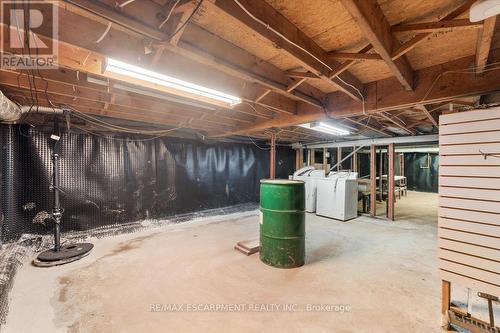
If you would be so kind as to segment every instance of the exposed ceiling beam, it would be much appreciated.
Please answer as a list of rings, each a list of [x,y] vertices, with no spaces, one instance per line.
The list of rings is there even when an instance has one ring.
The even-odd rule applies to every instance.
[[[427,117],[435,127],[439,127],[439,125],[437,119],[435,119],[433,114],[431,114],[425,105],[415,105],[415,109],[416,108],[422,111]]]
[[[381,56],[377,54],[373,53],[356,53],[334,52],[329,52],[327,57],[334,59],[358,60],[364,61],[365,60],[383,60]]]
[[[77,79],[77,74],[69,69],[61,69],[59,70],[48,70],[42,71],[29,81],[25,73],[1,70],[0,84],[11,89],[21,89],[29,91],[38,91],[39,95],[38,102],[46,100],[45,91],[51,96],[52,102],[57,102],[74,105],[77,109],[84,106],[95,109],[112,110],[153,116],[160,114],[162,115],[171,111],[177,116],[182,118],[187,116],[199,119],[203,115],[210,117],[218,115],[221,119],[219,124],[230,123],[234,126],[238,126],[255,123],[256,116],[251,116],[233,111],[221,110],[175,98],[170,100],[158,97],[146,91],[142,94],[125,90],[122,85],[116,85],[114,81],[109,82],[114,87],[111,93],[108,86],[87,81],[85,74],[79,74]],[[57,71],[59,75],[50,76]],[[59,81],[53,81],[54,77]],[[43,75],[43,80],[39,75]],[[167,97],[162,95],[158,96]]]
[[[405,89],[409,90],[413,90],[413,70],[405,57],[401,57],[396,60],[392,60],[392,53],[395,48],[399,47],[399,43],[391,33],[391,29],[390,25],[376,1],[356,0],[340,0],[343,5],[355,20],[360,29],[376,51],[385,61],[394,76],[398,79]]]
[[[300,78],[310,78],[317,79],[319,78],[318,75],[314,74],[310,72],[289,71],[288,71],[287,70],[286,74],[291,77]]]
[[[493,16],[488,18],[484,20],[483,28],[479,32],[477,41],[476,52],[475,65],[477,71],[483,71],[488,61],[491,46],[497,20],[497,16]]]
[[[377,128],[373,126],[351,118],[343,118],[347,121],[370,130],[378,133],[384,136],[388,136],[388,137],[392,136],[392,135],[379,128]]]
[[[419,84],[413,92],[406,91],[394,77],[366,84],[367,94],[364,112],[368,114],[389,111],[394,111],[412,107],[418,105],[444,102],[467,96],[472,96],[489,93],[500,90],[500,81],[498,77],[500,70],[495,70],[483,73],[480,77],[474,74],[466,73],[451,73],[458,71],[462,71],[469,68],[475,57],[467,57],[419,70],[415,73],[419,78]],[[271,120],[261,122],[245,128],[238,129],[237,133],[250,133],[257,130],[273,127],[283,127],[316,121],[326,117],[325,112],[307,109],[299,109],[296,115],[287,116],[287,115],[278,116]],[[332,93],[327,104],[328,115],[337,118],[363,114],[363,108],[357,103],[338,93]],[[491,51],[493,61],[500,61],[500,48]],[[235,133],[226,133],[223,135],[230,135]]]
[[[337,76],[341,74],[350,68],[350,67],[356,63],[356,60],[347,60],[340,65],[335,68],[330,77],[332,78]],[[368,45],[362,48],[358,53],[360,54],[364,54],[371,50],[373,48],[371,44],[368,44]]]
[[[429,37],[432,36],[432,33],[422,33],[416,35],[412,38],[401,45],[395,48],[392,54],[392,59],[395,60],[401,57]],[[467,0],[467,1],[451,12],[445,16],[437,22],[450,20],[454,19],[462,14],[470,8],[470,6],[477,0]]]
[[[391,31],[394,33],[408,32],[433,33],[431,32],[447,31],[451,30],[460,29],[480,28],[483,24],[482,22],[471,22],[467,19],[457,19],[453,20],[446,20],[435,22],[422,23],[401,25],[396,25],[391,27]]]
[[[358,101],[362,99],[360,95],[363,91],[363,85],[358,79],[348,72],[344,72],[340,78],[349,84],[346,84],[336,77],[332,79],[331,76],[332,70],[340,64],[328,58],[326,52],[316,43],[264,0],[211,0],[216,7],[233,17],[284,51],[291,57],[295,59],[307,70],[317,75],[322,80],[332,85],[352,98]]]
[[[399,128],[407,132],[412,135],[415,135],[416,133],[417,132],[408,128],[403,124],[402,124],[398,121],[390,116],[382,112],[380,114],[383,118],[397,126]]]
[[[59,13],[60,24],[67,28],[60,30],[60,54],[59,61],[62,66],[85,72],[101,75],[102,68],[103,54],[140,66],[148,67],[149,60],[144,53],[144,39],[136,38],[122,31],[111,29],[111,33],[99,43],[95,43],[96,37],[100,36],[106,28],[106,23],[100,23],[60,8]],[[258,86],[233,76],[229,76],[225,73],[173,53],[169,52],[166,56],[162,58],[160,72],[205,86],[232,94],[240,97],[246,101],[253,102],[262,91]],[[295,113],[301,102],[297,102],[278,94],[274,94],[258,104],[278,112]],[[39,36],[43,40],[48,40],[44,35],[50,35],[51,31],[37,31]],[[266,66],[259,70],[267,69],[271,74],[275,68]],[[85,33],[81,34],[81,25],[86,27]],[[8,33],[7,27],[3,24],[4,33]],[[292,80],[285,76],[288,83]],[[126,50],[122,47],[126,45]]]

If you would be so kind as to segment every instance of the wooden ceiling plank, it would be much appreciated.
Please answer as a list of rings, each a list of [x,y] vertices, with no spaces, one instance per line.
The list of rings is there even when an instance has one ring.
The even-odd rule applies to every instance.
[[[334,69],[330,76],[332,79],[337,76],[341,74],[347,70],[353,65],[356,64],[356,60],[347,60],[340,65]],[[361,49],[358,53],[360,54],[364,54],[371,50],[373,48],[371,44],[368,44],[368,45]]]
[[[471,22],[467,19],[455,19],[453,20],[444,20],[436,22],[419,23],[415,24],[396,25],[391,27],[391,32],[395,33],[408,32],[430,33],[460,29],[481,28],[483,24],[482,22]]]
[[[393,135],[389,134],[383,130],[372,126],[351,118],[343,118],[349,122],[350,122],[363,127],[370,130],[378,133],[388,137],[392,136]]]
[[[408,41],[404,43],[395,49],[392,54],[392,59],[395,60],[403,56],[408,52],[414,48],[423,41],[432,35],[432,33],[422,33],[418,34]],[[452,20],[459,16],[469,9],[472,4],[476,0],[467,0],[467,1],[445,16],[437,22]]]
[[[392,53],[393,49],[398,47],[399,43],[391,33],[391,29],[390,25],[376,1],[356,0],[341,0],[341,2],[354,19],[366,38],[371,44],[375,50],[384,60],[393,74],[407,90],[413,90],[413,70],[406,57],[401,57],[396,60],[392,60]]]
[[[287,70],[286,74],[291,77],[294,78],[306,78],[319,79],[318,75],[315,74],[310,72],[289,71],[288,72]]]
[[[399,128],[403,130],[412,135],[416,135],[416,131],[410,129],[402,124],[391,117],[382,112],[380,114],[383,118],[397,126]]]
[[[431,114],[425,105],[419,104],[420,105],[415,105],[415,109],[416,108],[422,111],[435,127],[439,127],[439,125],[437,119],[434,118],[433,114]]]
[[[276,45],[290,56],[299,61],[305,69],[314,73],[320,77],[323,81],[333,85],[341,91],[345,93],[353,99],[361,101],[360,91],[363,92],[363,84],[351,74],[346,72],[342,74],[341,79],[352,86],[347,85],[338,78],[330,79],[331,72],[339,64],[327,58],[326,52],[321,47],[270,5],[263,0],[211,0],[215,5],[219,9],[230,15],[263,37]]]
[[[334,59],[355,60],[365,61],[366,60],[383,60],[381,56],[379,54],[371,53],[357,53],[335,52],[329,52],[327,57]]]
[[[488,18],[484,20],[483,28],[479,31],[478,36],[476,51],[475,66],[477,71],[483,71],[488,61],[491,46],[496,24],[497,16],[493,16]]]

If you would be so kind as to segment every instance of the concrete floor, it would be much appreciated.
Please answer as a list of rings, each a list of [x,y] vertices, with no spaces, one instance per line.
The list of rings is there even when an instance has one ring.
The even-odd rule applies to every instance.
[[[95,248],[89,256],[76,263],[48,269],[24,265],[17,275],[10,297],[11,301],[5,332],[307,332],[440,332],[440,280],[437,273],[437,195],[408,192],[408,196],[397,203],[396,223],[364,216],[347,222],[341,222],[311,215],[307,216],[306,265],[300,268],[286,270],[269,267],[260,262],[258,254],[247,257],[232,249],[236,241],[257,238],[259,225],[256,213],[244,216],[235,215],[153,229],[141,232],[94,240]],[[198,304],[202,307],[238,304],[241,311],[186,311],[188,304]],[[344,312],[334,307],[320,308],[321,304],[343,305]],[[169,304],[184,304],[182,309],[167,308]],[[313,312],[304,311],[309,304],[318,305]],[[282,311],[285,304],[294,311]]]

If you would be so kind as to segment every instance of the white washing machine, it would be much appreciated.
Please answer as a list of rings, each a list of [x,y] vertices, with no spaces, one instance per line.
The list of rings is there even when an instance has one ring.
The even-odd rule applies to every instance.
[[[309,166],[298,170],[295,172],[292,178],[294,180],[300,180],[305,182],[305,208],[307,212],[316,212],[316,202],[317,198],[316,189],[316,183],[318,179],[325,178],[325,170],[316,170],[313,166]]]
[[[316,184],[317,195],[316,208],[316,214],[327,217],[344,221],[357,217],[358,187],[357,176],[359,175],[355,172],[342,171],[340,172],[332,172],[326,177],[322,179],[317,179]]]

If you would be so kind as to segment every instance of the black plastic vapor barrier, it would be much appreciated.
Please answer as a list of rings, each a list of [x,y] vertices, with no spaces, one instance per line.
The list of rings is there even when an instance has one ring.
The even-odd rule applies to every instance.
[[[425,192],[431,192],[438,193],[439,160],[439,156],[435,153],[405,153],[405,175],[407,178],[407,186],[409,190]]]
[[[59,149],[63,216],[62,231],[86,230],[104,226],[131,222],[147,218],[164,218],[186,213],[258,201],[259,180],[269,176],[269,151],[261,149],[252,144],[221,143],[207,144],[199,141],[169,138],[160,138],[148,141],[130,141],[143,138],[139,136],[102,137],[73,132],[62,132]],[[0,232],[1,242],[14,240],[24,233],[44,234],[50,232],[52,226],[42,224],[52,208],[51,173],[52,141],[50,137],[51,131],[34,130],[24,126],[20,129],[18,125],[0,125]],[[285,178],[294,172],[294,151],[287,147],[277,147],[277,177]]]

